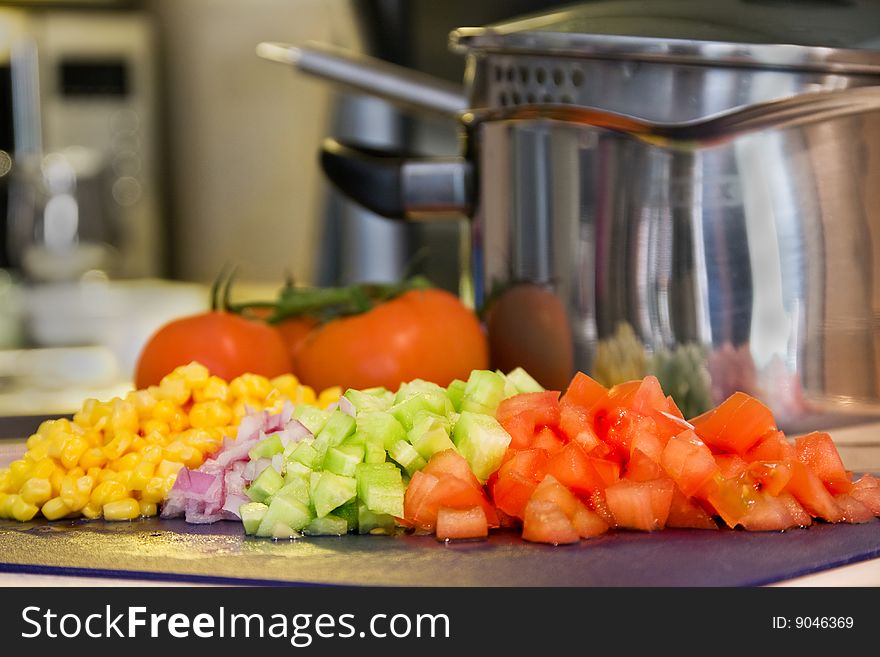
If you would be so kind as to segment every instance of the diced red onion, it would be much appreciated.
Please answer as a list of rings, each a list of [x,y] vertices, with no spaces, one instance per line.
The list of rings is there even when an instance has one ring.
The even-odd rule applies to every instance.
[[[349,399],[342,395],[337,403],[339,409],[343,412],[352,417],[356,417],[356,410],[353,404]]]

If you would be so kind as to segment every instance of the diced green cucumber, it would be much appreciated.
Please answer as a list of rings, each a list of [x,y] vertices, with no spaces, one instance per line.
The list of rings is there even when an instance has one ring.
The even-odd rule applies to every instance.
[[[259,441],[248,453],[249,459],[254,460],[260,458],[270,458],[276,454],[280,454],[285,450],[279,433],[273,433]]]
[[[331,412],[324,426],[317,435],[312,445],[322,460],[328,448],[340,445],[347,437],[354,433],[356,425],[355,419],[342,411],[337,409]]]
[[[308,479],[300,477],[293,477],[289,480],[285,480],[286,482],[282,487],[273,494],[272,498],[280,496],[294,499],[307,506],[311,503],[310,485]]]
[[[478,480],[484,483],[493,472],[501,465],[503,458],[511,439],[509,435],[493,416],[464,411],[460,416],[453,429],[452,439],[459,452],[464,456]]]
[[[284,468],[285,472],[284,478],[286,483],[295,478],[305,479],[307,481],[310,474],[313,470],[307,466],[295,460],[286,461]]]
[[[328,450],[323,462],[323,470],[350,477],[354,476],[357,464],[363,462],[365,454],[364,446],[355,444],[343,444],[337,447],[330,447]]]
[[[379,443],[372,441],[367,441],[364,445],[365,451],[364,458],[364,462],[369,463],[382,463],[386,461],[387,454],[383,443],[379,442]]]
[[[517,367],[506,374],[507,380],[513,384],[517,393],[540,392],[545,391],[545,388],[539,383],[522,367]]]
[[[330,412],[312,405],[306,404],[299,404],[294,406],[292,418],[303,424],[313,435],[317,435],[323,428],[328,419]]]
[[[459,410],[494,416],[498,405],[503,398],[506,378],[503,374],[488,370],[473,370],[467,380]]]
[[[268,511],[268,505],[258,502],[252,502],[239,505],[239,514],[244,527],[245,534],[254,535],[257,531],[260,524]]]
[[[394,395],[384,388],[373,388],[365,390],[348,389],[343,395],[354,405],[357,416],[364,412],[386,411],[393,404]]]
[[[411,475],[415,472],[423,468],[428,463],[410,443],[405,440],[401,440],[391,446],[388,452],[388,456],[403,467],[407,474]]]
[[[466,386],[466,382],[460,379],[454,379],[447,387],[446,394],[456,412],[460,412],[461,408],[461,404]]]
[[[256,536],[273,536],[277,538],[285,538],[284,533],[289,531],[289,536],[293,536],[309,524],[313,516],[308,506],[287,497],[273,497],[263,518],[256,532]],[[282,530],[280,536],[275,526],[280,526]]]
[[[386,449],[399,440],[406,438],[406,431],[399,421],[390,413],[379,411],[358,414],[355,438],[363,438],[365,444],[371,442],[380,445]]]
[[[247,489],[246,493],[249,498],[255,502],[264,502],[267,500],[284,485],[284,478],[271,466],[264,469],[256,478]]]
[[[420,412],[416,414],[413,428],[407,433],[407,439],[421,456],[427,460],[435,453],[448,449],[453,449],[454,445],[449,435],[452,424],[448,418],[427,412]]]
[[[403,502],[405,487],[399,468],[392,462],[376,463],[369,463],[359,464],[356,471],[357,491],[359,499],[367,508],[375,513],[383,513],[398,517],[403,517]]]
[[[318,536],[341,536],[348,533],[348,523],[346,519],[333,514],[329,514],[323,517],[317,517],[311,520],[309,524],[303,529],[303,533],[307,535]]]
[[[394,404],[389,410],[407,431],[412,428],[417,414],[421,411],[426,411],[444,416],[454,411],[453,405],[447,397],[444,389],[438,387],[439,391],[426,391],[418,392]]]
[[[363,534],[393,534],[395,530],[396,524],[393,516],[383,513],[375,513],[362,503],[357,506],[358,514],[358,533]]]
[[[357,493],[357,483],[355,478],[340,475],[330,472],[323,472],[313,490],[312,499],[317,517],[323,517],[335,509],[356,497]]]
[[[301,441],[290,453],[286,459],[289,465],[291,461],[297,462],[312,470],[318,467],[321,461],[321,456],[312,444],[315,441]]]
[[[415,379],[402,383],[399,387],[394,396],[393,403],[398,403],[418,394],[426,393],[433,394],[445,394],[445,389],[441,386],[433,382],[422,379]]]
[[[340,506],[333,511],[332,515],[345,519],[348,525],[348,531],[357,531],[358,527],[358,502],[356,498]]]

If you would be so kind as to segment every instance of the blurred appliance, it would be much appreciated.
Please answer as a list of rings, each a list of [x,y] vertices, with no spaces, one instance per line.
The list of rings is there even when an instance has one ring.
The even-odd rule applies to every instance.
[[[88,270],[98,269],[113,277],[125,278],[155,276],[161,271],[161,215],[158,174],[159,154],[155,30],[151,17],[139,11],[112,9],[79,10],[45,7],[30,9],[0,9],[0,175],[0,267],[10,269],[29,282],[74,280]]]

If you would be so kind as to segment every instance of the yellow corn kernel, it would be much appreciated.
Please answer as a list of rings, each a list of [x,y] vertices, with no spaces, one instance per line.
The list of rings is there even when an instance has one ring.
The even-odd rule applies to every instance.
[[[188,416],[181,408],[168,399],[161,399],[156,405],[154,409],[153,418],[165,423],[168,428],[164,433],[174,432],[178,432],[188,428],[189,421]],[[153,430],[152,426],[149,430]]]
[[[210,373],[207,367],[194,361],[186,365],[179,366],[175,369],[174,373],[181,377],[190,390],[203,387],[208,381],[210,377]]]
[[[100,476],[102,471],[102,468],[98,466],[92,466],[86,471],[86,475],[92,478],[94,482],[98,482]]]
[[[94,427],[101,419],[110,416],[111,410],[107,404],[99,401],[93,397],[85,400],[80,410],[74,416],[74,423],[84,427]]]
[[[31,477],[33,465],[23,460],[20,459],[12,462],[9,466],[9,472],[10,486],[11,490],[18,491],[24,482]]]
[[[139,503],[140,509],[140,515],[144,517],[152,517],[158,515],[158,507],[157,503],[153,502],[146,502],[141,499]]]
[[[47,457],[35,463],[32,468],[32,478],[48,478],[58,469],[58,466],[54,460]]]
[[[149,463],[156,466],[163,458],[163,450],[161,446],[154,444],[148,443],[140,452],[142,463]]]
[[[103,448],[99,447],[91,447],[83,453],[79,460],[79,466],[87,470],[90,470],[95,467],[100,468],[104,466],[108,460]]]
[[[219,441],[216,432],[206,429],[192,429],[185,432],[181,433],[178,439],[186,445],[192,446],[204,453],[213,452],[219,447]]]
[[[166,460],[182,463],[188,467],[193,468],[198,467],[204,460],[204,456],[201,450],[191,446],[178,439],[168,445],[165,449],[164,454]]]
[[[49,479],[52,486],[52,491],[54,497],[60,495],[61,485],[63,480],[66,475],[65,470],[58,468],[50,475]]]
[[[314,389],[309,386],[303,385],[298,388],[294,397],[291,401],[295,404],[308,404],[313,405],[317,403],[317,398]]]
[[[127,497],[103,504],[103,515],[105,520],[113,521],[126,520],[131,520],[140,517],[140,505],[138,501],[130,497]]]
[[[320,392],[317,399],[317,403],[321,408],[325,408],[331,404],[338,401],[343,392],[340,386],[333,386],[335,387],[328,388]]]
[[[226,381],[216,376],[210,376],[202,387],[194,389],[192,395],[193,401],[197,403],[211,401],[228,402],[231,396],[229,386]]]
[[[171,489],[166,487],[166,482],[164,477],[154,476],[147,483],[141,493],[141,501],[149,503],[158,503],[163,501],[167,493]]]
[[[98,477],[95,482],[98,484],[103,483],[106,481],[118,481],[119,473],[112,469],[108,467],[100,470]]]
[[[39,507],[33,504],[27,502],[19,496],[15,496],[11,511],[11,517],[16,520],[23,522],[31,520],[39,511]]]
[[[26,447],[29,451],[37,448],[41,446],[48,446],[48,441],[44,435],[39,433],[34,433],[28,437],[26,443]]]
[[[128,483],[129,487],[133,490],[142,491],[153,477],[155,470],[155,464],[148,462],[139,462],[131,471],[130,479]]]
[[[169,476],[177,476],[177,472],[183,467],[183,463],[176,461],[170,461],[167,459],[163,459],[156,468],[156,476],[159,477],[165,478]]]
[[[10,472],[8,468],[0,468],[0,493],[6,493],[11,492],[11,476]]]
[[[84,440],[73,435],[62,447],[60,457],[61,463],[67,470],[76,467],[81,457],[89,448],[88,443]]]
[[[7,519],[11,518],[11,511],[14,500],[17,495],[0,491],[0,519]]]
[[[272,386],[268,378],[264,376],[251,373],[246,373],[237,377],[230,382],[230,392],[236,397],[241,399],[246,398],[252,398],[262,400],[268,395],[272,388]]]
[[[137,410],[133,404],[122,399],[116,398],[113,402],[113,409],[109,424],[110,428],[114,434],[123,431],[134,433],[138,432],[139,424],[139,419]]]
[[[167,401],[177,406],[182,406],[190,399],[191,391],[187,386],[183,378],[172,373],[163,378],[158,388],[158,398],[162,401]]]
[[[80,511],[84,517],[91,520],[98,519],[102,517],[103,510],[102,506],[90,501]]]
[[[171,430],[167,422],[153,419],[144,421],[142,429],[145,439],[149,443],[163,445],[167,443]]]
[[[118,481],[110,480],[106,480],[95,487],[91,494],[90,501],[102,507],[108,503],[120,500],[128,497],[129,490],[125,485]]]
[[[242,398],[244,399],[239,399],[232,404],[233,417],[235,422],[239,423],[243,417],[250,413],[262,411],[264,407],[263,401],[251,398]]]
[[[149,390],[143,389],[131,391],[124,397],[125,401],[133,405],[137,413],[139,418],[146,418],[151,416],[153,409],[158,401],[156,397],[151,394]]]
[[[52,496],[52,485],[48,478],[30,478],[22,486],[19,495],[25,502],[39,506],[41,506],[49,500]]]
[[[294,393],[299,384],[299,380],[295,375],[288,373],[273,378],[269,381],[273,388],[288,396],[292,393]]]
[[[90,477],[84,475],[80,477],[74,478],[68,474],[62,480],[61,484],[60,497],[66,506],[72,511],[77,511],[83,508],[88,502],[92,493],[94,482]]]
[[[122,431],[115,436],[111,441],[104,446],[103,452],[108,461],[113,461],[118,459],[127,452],[136,435],[127,431]]]
[[[59,497],[53,497],[44,503],[41,508],[42,515],[48,520],[56,520],[64,517],[71,513],[71,509],[64,504],[63,500]]]
[[[140,461],[140,454],[136,452],[129,452],[120,458],[114,461],[110,464],[113,469],[120,473],[134,468]]]
[[[192,428],[202,428],[220,426],[228,424],[232,419],[232,410],[226,403],[215,400],[195,403],[190,410],[189,415],[189,423]]]
[[[29,448],[26,452],[24,458],[31,462],[37,462],[49,458],[49,451],[48,444],[40,444],[32,448]]]
[[[78,466],[67,471],[66,475],[76,478],[82,477],[86,474],[84,469]]]

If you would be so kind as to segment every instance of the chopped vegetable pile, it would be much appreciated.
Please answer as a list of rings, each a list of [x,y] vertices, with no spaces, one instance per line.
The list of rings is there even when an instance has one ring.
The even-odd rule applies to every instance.
[[[225,436],[235,436],[239,423],[252,409],[280,410],[286,401],[308,405],[325,406],[338,400],[341,389],[327,389],[318,395],[290,374],[271,379],[248,373],[228,382],[210,374],[202,364],[194,363],[178,367],[158,384],[106,402],[88,399],[70,421],[65,418],[46,420],[27,441],[25,455],[0,471],[0,518],[28,521],[39,514],[50,520],[83,516],[90,519],[123,520],[156,515],[182,467],[196,468],[219,447]]]
[[[289,378],[273,382],[249,375],[225,385],[195,364],[177,369],[159,386],[104,405],[90,400],[72,421],[48,421],[29,439],[26,457],[0,473],[0,516],[29,521],[40,511],[48,519],[80,516],[128,519],[157,513],[199,524],[238,518],[247,534],[278,539],[312,535],[417,532],[443,540],[484,538],[499,527],[520,532],[525,540],[556,545],[574,543],[615,530],[656,531],[667,527],[780,531],[821,522],[867,523],[880,515],[880,480],[868,473],[856,479],[844,466],[829,433],[814,432],[791,439],[778,429],[772,413],[759,400],[739,391],[707,413],[687,420],[653,375],[607,388],[581,372],[562,391],[547,391],[520,367],[509,372],[473,370],[467,380],[455,379],[446,387],[416,378],[391,391],[381,387],[325,392],[318,398]]]

